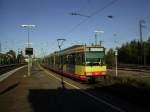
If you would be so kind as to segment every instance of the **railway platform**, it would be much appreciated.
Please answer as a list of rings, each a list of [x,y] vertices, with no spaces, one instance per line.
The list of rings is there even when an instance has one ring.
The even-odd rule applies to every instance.
[[[37,100],[35,99],[30,99],[32,95],[33,95],[36,90],[39,92],[43,90],[49,89],[48,86],[46,77],[42,77],[44,76],[40,75],[41,74],[40,69],[38,69],[34,67],[32,68],[31,75],[29,78],[27,75],[27,67],[25,67],[14,73],[6,79],[1,82],[0,87],[0,110],[3,112],[31,112],[35,111],[30,105],[32,101],[35,103],[34,100]],[[43,112],[44,110],[44,109],[42,110]],[[41,110],[37,110],[40,111],[42,111]],[[37,95],[38,97],[38,92]],[[39,106],[41,105],[40,103]],[[43,103],[42,101],[41,103]],[[36,94],[35,96],[36,97]]]
[[[109,93],[101,91],[102,89],[98,92],[97,91],[97,90],[91,88],[91,86],[85,84],[85,85],[64,77],[64,88],[62,88],[61,80],[61,76],[44,70],[43,68],[38,65],[34,65],[31,70],[31,76],[27,76],[27,66],[25,66],[14,73],[10,76],[8,77],[4,80],[0,82],[0,111],[3,112],[84,112],[82,111],[89,112],[134,112],[132,111],[140,112],[141,110],[137,107],[133,107],[133,105],[123,100],[118,98],[113,95],[110,95]],[[147,110],[142,110],[142,111],[143,112],[147,112]]]
[[[100,105],[102,106],[97,105],[96,101],[93,105],[93,99],[90,99],[92,98],[86,96],[77,90],[77,87],[75,90],[73,87],[65,85],[65,88],[61,88],[62,86],[59,80],[57,80],[53,77],[47,76],[45,72],[38,67],[32,66],[31,76],[27,77],[27,68],[25,65],[25,67],[19,70],[1,82],[0,83],[0,111],[5,112],[51,112],[49,111],[56,112],[77,112],[82,111],[91,112],[108,111],[115,112],[115,109],[112,108],[102,103]]]

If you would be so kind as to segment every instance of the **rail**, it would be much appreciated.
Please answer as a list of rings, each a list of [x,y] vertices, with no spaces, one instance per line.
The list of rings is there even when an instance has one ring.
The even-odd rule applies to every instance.
[[[150,73],[150,66],[146,66],[134,65],[118,65],[118,70],[130,71],[141,72]],[[111,69],[115,69],[115,67],[113,66],[111,66],[107,68]]]
[[[1,75],[11,70],[24,65],[26,64],[24,63],[20,64],[13,64],[0,66],[0,75]]]

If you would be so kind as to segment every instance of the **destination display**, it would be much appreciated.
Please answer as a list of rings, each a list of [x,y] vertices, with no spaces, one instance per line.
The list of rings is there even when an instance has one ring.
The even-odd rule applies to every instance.
[[[104,48],[90,48],[90,51],[104,51]]]
[[[104,48],[86,48],[86,51],[104,51]]]

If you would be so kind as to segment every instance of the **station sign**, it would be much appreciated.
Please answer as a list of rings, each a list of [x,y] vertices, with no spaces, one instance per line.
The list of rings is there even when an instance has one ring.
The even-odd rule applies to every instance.
[[[33,55],[33,48],[25,48],[25,54],[28,55]]]

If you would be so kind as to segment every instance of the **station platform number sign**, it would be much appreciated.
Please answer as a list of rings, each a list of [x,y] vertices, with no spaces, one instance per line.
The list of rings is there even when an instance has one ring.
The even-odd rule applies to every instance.
[[[33,48],[25,48],[25,54],[28,55],[33,55]]]

